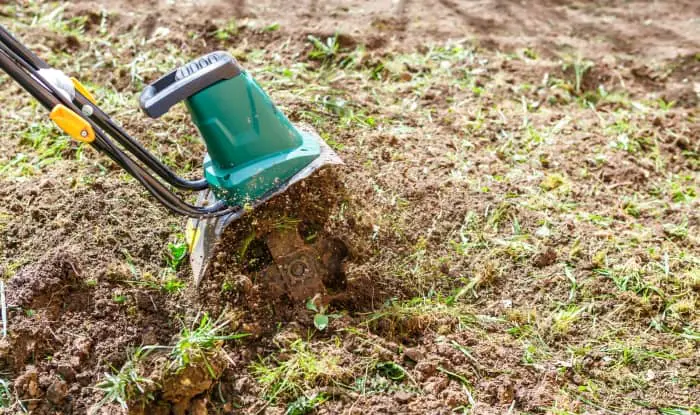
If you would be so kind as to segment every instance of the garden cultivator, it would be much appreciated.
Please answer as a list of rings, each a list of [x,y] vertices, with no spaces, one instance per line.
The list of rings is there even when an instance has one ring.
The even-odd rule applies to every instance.
[[[0,67],[50,111],[50,118],[73,139],[90,145],[107,155],[140,183],[160,202],[172,212],[189,217],[186,235],[195,282],[199,284],[212,257],[215,245],[226,226],[328,164],[343,164],[338,156],[313,132],[297,128],[279,111],[261,88],[233,57],[224,52],[209,53],[167,74],[145,88],[140,97],[140,106],[149,117],[158,118],[179,102],[184,101],[207,149],[203,164],[205,177],[196,181],[180,177],[137,142],[96,105],[95,99],[78,80],[50,67],[0,26]],[[307,263],[314,255],[293,252],[293,245],[284,250],[284,264],[278,263],[278,270],[289,270],[292,284],[304,277],[304,272],[315,268]],[[196,204],[190,204],[174,193],[167,185],[182,190],[199,192]],[[300,251],[308,251],[309,247],[300,247]]]

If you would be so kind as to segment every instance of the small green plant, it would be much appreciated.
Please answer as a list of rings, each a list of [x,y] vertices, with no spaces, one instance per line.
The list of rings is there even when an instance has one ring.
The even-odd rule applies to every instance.
[[[304,415],[308,414],[312,412],[319,406],[328,400],[329,396],[325,393],[319,393],[309,397],[303,395],[299,397],[288,405],[286,410],[285,415]]]
[[[474,95],[479,96],[483,95],[485,91],[484,87],[480,86],[476,85],[471,86],[471,90]]]
[[[338,55],[340,47],[338,40],[338,34],[327,38],[325,42],[310,34],[307,39],[311,44],[313,48],[309,54],[309,58],[321,61],[324,63],[331,63]]]
[[[684,186],[676,182],[672,182],[669,192],[674,203],[686,203],[692,201],[697,195],[696,190],[692,187],[688,186]]]
[[[579,320],[581,315],[585,310],[585,308],[577,305],[570,305],[570,306],[556,313],[552,318],[552,324],[551,329],[554,334],[565,335],[569,333],[574,323]]]
[[[271,32],[278,31],[280,28],[280,24],[278,23],[272,23],[264,28],[263,31],[267,32]]]
[[[221,292],[223,293],[227,293],[234,292],[236,287],[236,286],[233,282],[226,280],[222,283],[221,288]]]
[[[663,98],[659,98],[657,102],[658,104],[659,109],[663,111],[668,111],[673,108],[676,103],[677,102],[672,100],[668,101],[664,100]]]
[[[527,48],[523,50],[523,55],[528,58],[534,60],[535,60],[539,57],[538,56],[535,50],[531,48]]]
[[[546,191],[551,191],[556,189],[565,184],[566,180],[564,176],[558,173],[553,173],[548,175],[544,178],[540,184],[540,188]]]
[[[0,408],[4,408],[6,409],[11,407],[12,401],[12,395],[9,388],[9,384],[5,379],[0,378]]]
[[[112,373],[104,373],[104,379],[95,386],[95,389],[104,392],[104,397],[91,408],[90,413],[96,413],[102,406],[112,403],[117,403],[125,410],[129,409],[128,404],[136,399],[145,399],[147,402],[153,399],[153,395],[149,391],[150,387],[158,385],[153,381],[140,373],[139,362],[146,358],[156,347],[142,347],[135,350],[130,357],[118,371],[112,367]]]
[[[187,255],[187,243],[180,241],[176,242],[169,242],[167,248],[167,256],[166,260],[169,267],[173,270],[177,270],[180,265]]]
[[[566,71],[569,67],[573,68],[574,76],[574,91],[577,95],[582,93],[582,88],[583,80],[586,74],[594,65],[594,63],[579,56],[571,61],[564,64],[562,68]]]
[[[635,218],[639,218],[641,214],[641,210],[639,205],[633,200],[632,199],[628,199],[624,201],[623,208],[624,212],[629,215]]]
[[[326,314],[327,306],[322,304],[317,305],[318,300],[321,298],[317,295],[307,300],[306,305],[307,309],[316,313],[313,321],[316,328],[321,331],[325,330],[328,326],[330,322],[330,319],[335,319],[343,317],[341,314]]]
[[[684,218],[679,224],[669,223],[664,224],[663,227],[664,232],[670,237],[681,240],[687,238],[688,234],[688,219]]]
[[[532,364],[536,362],[537,357],[537,353],[538,351],[536,346],[530,343],[527,343],[523,350],[523,355],[522,359],[523,363],[528,364]]]
[[[238,26],[236,20],[232,19],[223,26],[216,29],[213,34],[214,38],[220,41],[228,40],[232,38],[238,34]]]
[[[122,304],[126,303],[127,299],[127,296],[122,294],[115,294],[113,298],[113,301],[118,304]]]
[[[214,369],[209,362],[209,358],[220,352],[221,347],[224,341],[244,338],[249,335],[246,333],[240,333],[225,335],[221,334],[231,321],[221,319],[223,315],[213,322],[207,313],[203,313],[201,317],[197,316],[194,321],[192,327],[183,326],[177,340],[170,353],[171,360],[169,369],[177,372],[195,363],[203,363],[212,378],[217,377]]]
[[[162,285],[162,289],[168,293],[172,294],[176,293],[180,291],[185,287],[185,283],[181,280],[176,277],[170,277],[165,280]]]
[[[406,372],[404,368],[395,362],[388,361],[386,362],[381,362],[377,363],[376,368],[378,372],[382,375],[387,378],[395,381],[399,381],[403,380],[406,376]]]

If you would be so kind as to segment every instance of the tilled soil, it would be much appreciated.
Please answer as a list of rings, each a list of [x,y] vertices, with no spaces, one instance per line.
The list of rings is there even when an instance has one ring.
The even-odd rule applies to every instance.
[[[104,397],[94,386],[110,371],[120,368],[138,346],[171,345],[182,329],[204,312],[228,318],[227,330],[249,336],[226,344],[209,372],[198,366],[161,377],[163,353],[153,353],[141,369],[159,383],[148,390],[152,399],[131,401],[132,413],[285,413],[300,397],[325,396],[316,413],[657,413],[662,410],[697,411],[700,255],[697,189],[700,147],[698,120],[700,7],[695,1],[635,2],[402,0],[396,1],[139,1],[100,1],[0,3],[1,22],[47,60],[91,83],[115,117],[168,163],[196,176],[203,150],[185,112],[178,108],[161,120],[148,120],[136,111],[135,92],[186,58],[218,49],[228,50],[252,71],[292,120],[313,124],[347,162],[345,167],[319,175],[230,227],[203,285],[170,292],[162,288],[165,280],[191,281],[188,265],[170,269],[167,243],[181,239],[185,219],[170,215],[104,156],[59,137],[44,122],[45,114],[3,76],[0,158],[0,272],[7,282],[8,336],[0,341],[0,377],[12,384],[6,412],[84,414]],[[316,330],[302,287],[284,293],[265,276],[271,261],[264,243],[281,226],[293,226],[308,246],[320,249],[324,293],[318,304],[334,315],[325,331]],[[309,377],[292,378],[301,388],[285,390],[273,399],[258,366],[279,367],[296,361]],[[321,61],[310,57],[310,35],[324,42],[336,34],[337,49]],[[110,403],[100,407],[101,413],[119,413],[119,405]],[[636,270],[616,279],[617,266]],[[313,76],[331,73],[317,86]]]
[[[117,280],[128,276],[113,274],[98,278],[99,283],[93,286],[87,284],[76,260],[70,253],[53,255],[21,270],[17,273],[8,286],[8,303],[21,312],[10,311],[12,326],[11,335],[3,341],[3,357],[12,372],[21,374],[15,381],[15,392],[19,398],[26,401],[27,409],[35,413],[86,412],[85,397],[89,399],[93,392],[89,389],[98,374],[94,371],[104,361],[120,366],[124,358],[124,350],[134,345],[167,343],[175,329],[173,313],[177,313],[178,305],[168,305],[165,297],[157,291],[151,292],[126,287]],[[133,308],[122,307],[113,301],[119,294],[133,300]]]

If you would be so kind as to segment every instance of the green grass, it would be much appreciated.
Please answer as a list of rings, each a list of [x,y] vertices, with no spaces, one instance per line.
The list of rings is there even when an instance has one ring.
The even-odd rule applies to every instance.
[[[25,177],[37,175],[53,163],[68,157],[81,158],[82,148],[72,142],[69,137],[60,135],[56,127],[51,123],[35,123],[20,134],[19,148],[27,150],[18,153],[11,159],[4,163],[0,163],[0,176],[19,177]]]
[[[603,351],[608,354],[615,360],[617,365],[622,366],[626,366],[643,363],[644,361],[652,359],[662,361],[676,360],[678,358],[674,354],[667,351],[658,351],[648,350],[642,347],[638,347],[627,345],[622,345],[618,346],[615,346],[603,348]]]
[[[689,233],[688,222],[688,218],[684,218],[678,223],[664,223],[663,226],[664,233],[671,238],[678,240],[682,240],[687,238]]]
[[[313,345],[297,339],[286,348],[280,351],[281,358],[269,357],[253,363],[250,368],[251,372],[262,387],[262,396],[269,402],[274,402],[278,399],[290,399],[297,397],[318,386],[323,386],[341,383],[350,376],[351,372],[347,367],[342,366],[338,357],[325,353],[319,353],[313,350]]]
[[[0,378],[0,408],[5,409],[9,409],[13,402],[13,396],[10,390],[10,385],[8,381],[4,379]]]
[[[215,369],[210,362],[210,358],[221,352],[222,345],[225,341],[241,339],[249,335],[245,333],[224,334],[230,322],[223,319],[223,315],[213,321],[206,312],[195,318],[190,327],[184,326],[178,335],[174,345],[172,346],[169,354],[170,358],[168,369],[177,372],[193,364],[203,364],[213,379],[217,377]]]
[[[381,333],[386,336],[402,338],[409,338],[430,329],[436,329],[443,332],[461,331],[477,323],[478,319],[471,308],[459,302],[461,291],[457,291],[453,297],[437,297],[433,298],[419,297],[405,301],[389,300],[377,311],[370,314],[362,323],[366,326]]]
[[[286,408],[285,415],[305,415],[311,413],[331,398],[326,393],[318,393],[310,396],[303,395],[298,397],[295,401],[291,402]]]
[[[566,335],[573,329],[573,325],[579,320],[580,320],[586,308],[582,306],[572,304],[572,305],[560,310],[553,314],[551,330],[554,335]]]
[[[154,380],[150,379],[140,366],[140,362],[144,360],[155,348],[149,347],[141,347],[132,352],[127,360],[119,370],[112,368],[112,373],[104,373],[103,379],[95,385],[95,389],[101,392],[104,396],[91,408],[90,413],[97,413],[104,405],[115,403],[125,410],[129,410],[129,405],[138,401],[142,405],[153,399],[152,388],[158,386]]]
[[[312,45],[312,49],[309,53],[309,57],[312,59],[321,61],[324,63],[331,63],[337,56],[340,50],[340,47],[337,35],[326,38],[324,41],[310,34],[307,38],[309,43]]]

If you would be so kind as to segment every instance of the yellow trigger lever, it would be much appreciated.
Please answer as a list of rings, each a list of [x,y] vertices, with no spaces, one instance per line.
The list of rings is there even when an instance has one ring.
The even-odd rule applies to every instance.
[[[92,127],[84,118],[62,104],[59,104],[54,107],[50,113],[50,119],[56,123],[60,129],[77,141],[85,143],[92,143],[95,139],[95,134]]]

